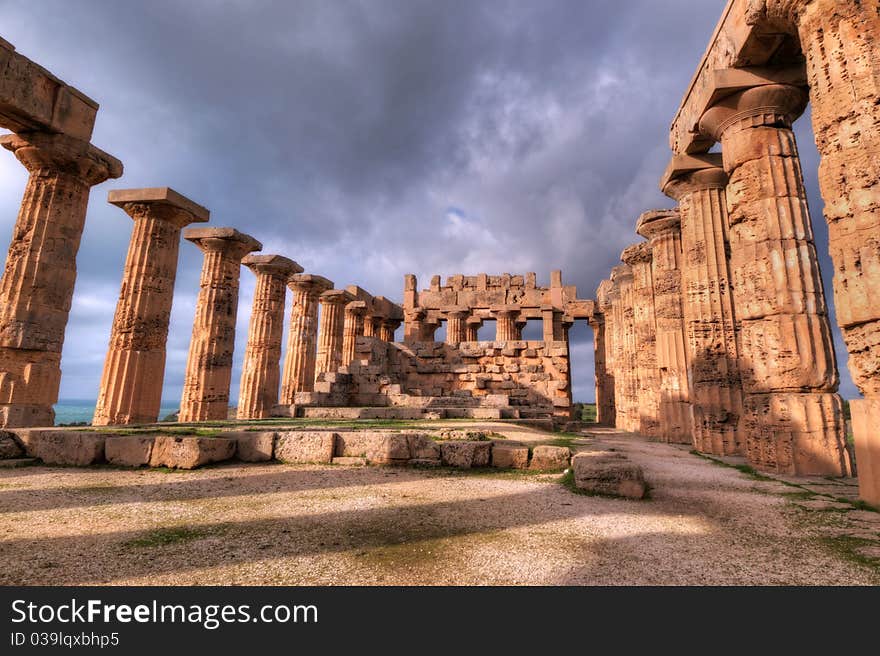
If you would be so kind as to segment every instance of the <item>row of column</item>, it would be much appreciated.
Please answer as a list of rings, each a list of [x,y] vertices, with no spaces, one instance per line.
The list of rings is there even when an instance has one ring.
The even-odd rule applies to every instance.
[[[471,307],[450,307],[445,311],[447,325],[446,344],[456,345],[462,342],[478,342],[478,333],[486,319],[474,314]],[[513,305],[490,308],[496,322],[496,332],[495,341],[522,341],[522,331],[528,320],[522,316],[522,307]],[[433,342],[436,331],[440,325],[440,320],[429,321],[425,309],[416,309],[407,313],[406,317],[405,342]],[[544,341],[564,341],[570,322],[566,322],[563,312],[551,306],[541,307],[542,312]]]
[[[723,155],[679,156],[667,177],[664,192],[678,201],[680,212],[654,212],[641,216],[637,231],[649,240],[625,250],[622,257],[626,270],[612,274],[613,292],[605,302],[614,316],[613,353],[618,426],[671,441],[690,439],[699,451],[716,454],[742,454],[756,467],[785,473],[843,475],[850,472],[835,357],[800,165],[791,123],[805,108],[806,96],[801,89],[786,85],[767,85],[745,90],[723,99],[704,114],[699,128],[721,142]]]
[[[276,404],[294,404],[296,393],[313,391],[316,376],[349,365],[354,358],[357,337],[370,333],[393,341],[394,323],[366,316],[367,306],[319,275],[305,274],[297,263],[283,256],[255,254],[263,246],[254,238],[231,228],[188,228],[182,236],[203,251],[204,258],[178,421],[191,422],[226,419],[228,414],[241,264],[255,273],[256,283],[240,386],[237,416],[242,419],[267,418]],[[134,221],[94,422],[95,426],[156,422],[160,409],[167,340],[181,229],[191,223],[208,221],[209,212],[169,188],[111,191],[108,201],[121,207]],[[292,289],[293,299],[283,373],[280,367],[286,290]]]

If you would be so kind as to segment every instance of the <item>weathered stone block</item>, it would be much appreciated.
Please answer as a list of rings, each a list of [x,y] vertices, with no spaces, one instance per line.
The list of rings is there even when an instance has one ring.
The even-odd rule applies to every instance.
[[[206,464],[228,460],[234,456],[236,447],[236,440],[220,437],[180,436],[159,435],[155,438],[150,459],[150,466],[155,467],[162,466],[181,469],[192,469]]]
[[[488,441],[454,441],[440,443],[442,465],[461,468],[484,467],[489,465],[491,453],[492,443]]]
[[[328,431],[288,431],[286,432],[278,432],[275,439],[274,454],[275,459],[287,463],[329,463],[333,460],[335,445],[339,434]]]
[[[241,431],[243,432],[227,433],[223,435],[235,439],[237,447],[236,450],[236,457],[245,462],[264,462],[272,460],[274,452],[275,433],[266,431]]]
[[[104,460],[104,450],[105,436],[81,431],[37,430],[17,430],[16,434],[23,446],[28,456],[38,458],[47,464],[75,465],[82,466],[93,464]]]
[[[880,399],[861,399],[850,401],[852,417],[852,426],[855,444],[855,454],[858,471],[859,497],[867,503],[880,507],[880,429]]]
[[[571,453],[568,447],[561,446],[539,445],[533,449],[531,462],[529,468],[533,470],[554,471],[566,469],[569,465]]]
[[[579,488],[593,493],[639,499],[643,498],[647,492],[647,486],[642,469],[638,466],[628,461],[619,453],[604,451],[597,452],[580,452],[571,460],[574,473],[575,485]]]
[[[491,463],[493,467],[503,468],[527,469],[529,462],[529,451],[528,447],[522,446],[516,446],[500,445],[496,443],[492,446],[491,457]]]
[[[0,431],[0,459],[9,459],[20,458],[25,452],[12,435],[14,434],[4,431]]]
[[[105,439],[105,456],[108,463],[120,466],[138,467],[150,465],[155,436],[133,435],[111,435]]]

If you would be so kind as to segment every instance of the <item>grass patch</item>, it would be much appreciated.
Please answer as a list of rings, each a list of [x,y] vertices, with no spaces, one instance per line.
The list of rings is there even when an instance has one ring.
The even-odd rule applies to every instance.
[[[880,574],[880,559],[867,556],[859,552],[859,548],[869,546],[875,546],[877,542],[869,539],[843,535],[841,536],[820,538],[820,543],[830,550],[841,559],[867,567],[873,570],[875,573]]]
[[[852,505],[854,509],[878,513],[880,513],[880,509],[860,499],[853,500],[846,497],[836,497],[835,500]]]
[[[192,541],[211,535],[211,532],[204,529],[180,526],[178,527],[162,528],[151,531],[138,538],[133,539],[123,544],[128,547],[145,548],[163,546]]]

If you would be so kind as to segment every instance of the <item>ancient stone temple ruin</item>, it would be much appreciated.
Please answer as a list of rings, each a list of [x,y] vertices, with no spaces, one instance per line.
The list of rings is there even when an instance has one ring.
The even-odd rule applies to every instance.
[[[568,330],[575,321],[587,321],[594,331],[597,421],[624,431],[722,456],[741,456],[757,469],[794,475],[858,476],[862,499],[880,505],[880,255],[880,16],[875,3],[853,0],[730,0],[671,124],[669,164],[658,183],[671,206],[618,220],[633,229],[633,242],[588,300],[553,271],[548,288],[537,286],[535,273],[437,276],[421,291],[414,275],[405,275],[402,305],[353,285],[342,287],[282,254],[262,254],[260,241],[231,227],[192,227],[209,220],[209,210],[167,187],[111,191],[108,199],[134,221],[101,383],[94,425],[150,424],[158,419],[171,304],[181,238],[203,264],[179,416],[181,423],[228,419],[241,266],[257,278],[236,412],[240,421],[285,417],[492,418],[560,424],[569,418],[572,399]],[[76,276],[76,258],[91,186],[122,175],[122,163],[89,143],[99,105],[0,41],[0,126],[12,131],[0,141],[30,172],[0,286],[0,427],[51,426],[61,378],[60,359]],[[833,268],[834,308],[849,356],[849,369],[863,397],[850,402],[855,450],[849,449],[829,316],[813,235],[813,222],[792,125],[810,105],[820,160],[819,176]],[[542,340],[522,339],[528,321],[541,322]],[[282,334],[289,288],[291,299],[288,335]],[[445,323],[445,341],[434,339]]]

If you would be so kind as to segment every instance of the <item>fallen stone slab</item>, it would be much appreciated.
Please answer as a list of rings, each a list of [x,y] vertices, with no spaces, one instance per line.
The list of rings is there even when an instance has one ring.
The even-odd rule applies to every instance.
[[[644,498],[647,492],[647,486],[641,467],[629,462],[622,454],[608,451],[598,451],[596,452],[581,452],[575,455],[572,462],[575,484],[577,488],[593,493],[637,499]]]
[[[440,443],[442,465],[461,468],[485,467],[489,465],[492,451],[492,443],[488,441],[451,441]]]
[[[0,459],[0,468],[14,468],[30,466],[39,462],[36,458],[26,458],[20,458]]]
[[[236,458],[244,462],[266,462],[272,460],[274,453],[275,433],[268,431],[241,431],[239,432],[227,432],[223,433],[223,437],[228,437],[236,441]]]
[[[438,456],[438,458],[418,458],[410,459],[407,464],[414,467],[438,467],[442,465],[441,460]]]
[[[533,448],[531,463],[530,462],[529,469],[543,471],[560,471],[569,467],[571,454],[569,447],[562,446],[540,445]]]
[[[360,457],[343,456],[339,456],[332,459],[332,464],[336,465],[349,466],[366,466],[367,462],[366,458]]]
[[[407,441],[411,460],[435,460],[439,463],[441,456],[441,452],[440,445],[428,435],[419,433],[407,434]]]
[[[105,435],[79,431],[22,429],[15,432],[28,456],[38,458],[46,464],[85,466],[104,461],[104,451]]]
[[[371,464],[404,464],[411,459],[410,442],[411,434],[387,431],[355,431],[346,433],[340,433],[336,445],[335,455],[345,457],[363,457]]]
[[[443,429],[436,432],[437,439],[445,441],[486,441],[488,437],[485,431],[454,429]]]
[[[529,465],[529,451],[528,447],[522,446],[514,446],[500,445],[496,443],[492,446],[491,455],[491,466],[499,468],[527,469]]]
[[[5,459],[17,459],[24,455],[24,450],[15,439],[12,433],[4,431],[0,431],[0,460]]]
[[[179,469],[193,469],[206,464],[228,460],[234,456],[236,448],[236,443],[234,439],[221,437],[183,436],[160,435],[155,438],[150,459],[150,466],[155,467],[162,466]]]
[[[121,466],[137,467],[150,465],[155,436],[129,435],[111,435],[105,441],[105,457],[110,464]]]
[[[335,445],[339,434],[329,431],[287,431],[277,433],[275,438],[274,451],[274,459],[287,463],[331,463],[334,456]]]

